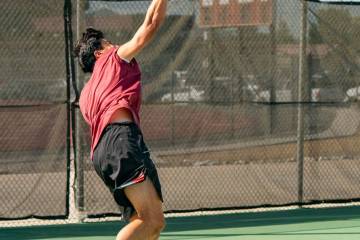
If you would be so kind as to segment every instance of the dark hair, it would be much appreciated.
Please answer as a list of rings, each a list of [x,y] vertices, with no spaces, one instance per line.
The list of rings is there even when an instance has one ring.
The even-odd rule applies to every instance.
[[[102,48],[102,40],[104,37],[102,32],[93,28],[89,27],[89,29],[88,27],[80,40],[79,39],[75,46],[74,51],[75,56],[78,57],[78,61],[80,66],[85,73],[90,72],[92,72],[95,64],[96,59],[94,53],[97,50],[101,50]]]

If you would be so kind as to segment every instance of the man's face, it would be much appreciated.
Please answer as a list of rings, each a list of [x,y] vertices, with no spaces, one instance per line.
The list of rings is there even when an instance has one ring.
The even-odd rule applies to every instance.
[[[97,59],[101,57],[102,55],[103,54],[110,50],[113,46],[113,44],[109,41],[105,39],[103,39],[101,40],[102,48],[101,50],[96,50],[94,53],[94,54],[96,58]]]

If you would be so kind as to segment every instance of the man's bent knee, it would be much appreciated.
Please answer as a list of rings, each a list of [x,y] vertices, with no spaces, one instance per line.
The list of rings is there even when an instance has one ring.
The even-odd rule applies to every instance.
[[[165,221],[164,215],[162,213],[162,215],[155,219],[154,220],[154,227],[155,231],[159,232],[159,233],[164,229],[166,224]]]
[[[165,226],[165,221],[163,212],[162,207],[162,203],[154,186],[150,180],[146,179],[144,182],[130,186],[125,189],[125,193],[136,210],[137,216],[131,219],[138,219],[141,221],[145,231],[149,234],[154,237],[158,236]]]
[[[144,223],[150,231],[151,231],[152,235],[159,235],[161,231],[165,228],[165,219],[163,214],[161,213],[162,214],[150,215],[145,215],[142,217],[139,218],[142,219]]]
[[[150,223],[149,223],[152,234],[152,235],[157,236],[159,236],[162,231],[165,227],[165,222],[164,220],[162,221],[153,221]]]

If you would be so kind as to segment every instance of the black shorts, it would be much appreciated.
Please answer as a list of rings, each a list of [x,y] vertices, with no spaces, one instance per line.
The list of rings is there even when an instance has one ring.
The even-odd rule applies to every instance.
[[[160,181],[154,164],[150,157],[150,153],[143,140],[142,133],[136,124],[131,122],[126,122],[122,123],[111,123],[105,128],[99,142],[94,150],[93,161],[94,168],[111,192],[116,202],[119,206],[124,220],[128,221],[135,211],[133,206],[124,193],[124,188],[131,185],[144,181],[148,177],[152,182],[162,202],[163,201]]]

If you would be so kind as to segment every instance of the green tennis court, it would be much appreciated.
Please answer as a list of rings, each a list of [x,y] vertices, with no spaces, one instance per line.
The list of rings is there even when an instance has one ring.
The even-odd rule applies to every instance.
[[[274,239],[299,240],[308,239],[315,240],[320,239],[333,240],[354,240],[360,238],[360,207],[341,207],[343,208],[303,209],[269,212],[228,214],[220,215],[167,218],[167,226],[160,239],[176,240],[181,239],[237,239],[276,240]],[[13,228],[5,228],[0,231],[0,239],[12,240],[25,239],[23,240],[34,239],[49,240],[53,239],[82,240],[88,239],[95,240],[107,240],[114,239],[118,229],[124,224],[120,222],[104,222],[100,223],[89,223],[65,225],[60,225]]]

